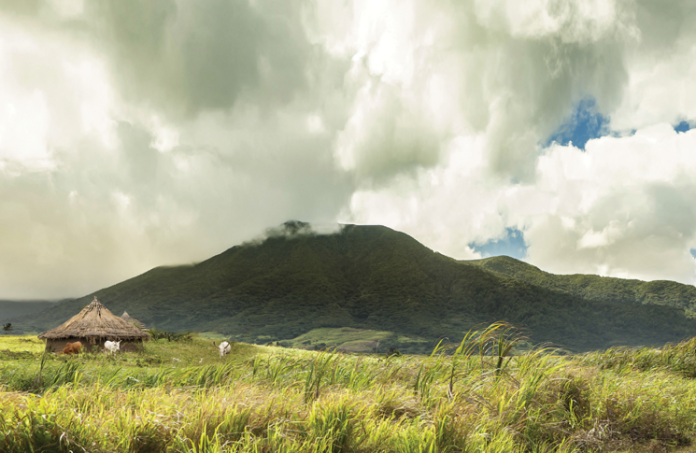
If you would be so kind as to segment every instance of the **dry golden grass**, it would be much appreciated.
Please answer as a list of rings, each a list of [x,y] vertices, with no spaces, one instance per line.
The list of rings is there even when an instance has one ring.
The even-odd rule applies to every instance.
[[[215,350],[205,341],[196,339],[185,345],[154,341],[148,352],[128,358],[84,355],[61,360],[34,353],[31,359],[0,361],[0,382],[6,390],[0,394],[0,451],[181,452],[550,452],[622,451],[631,452],[693,451],[690,443],[696,432],[696,381],[662,365],[646,370],[642,349],[630,352],[641,368],[624,359],[618,367],[611,352],[594,356],[558,356],[549,351],[535,351],[515,356],[496,357],[496,351],[510,351],[498,336],[487,355],[467,354],[468,346],[453,355],[383,357],[236,345],[235,355],[211,364],[196,363],[196,357],[214,358]],[[144,361],[167,349],[183,357],[173,365],[169,356],[151,367]],[[486,336],[472,335],[469,339],[481,345]],[[15,337],[16,344],[35,345]]]

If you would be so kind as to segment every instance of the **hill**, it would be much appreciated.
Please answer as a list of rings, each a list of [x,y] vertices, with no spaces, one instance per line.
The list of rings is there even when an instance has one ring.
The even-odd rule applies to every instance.
[[[309,225],[299,222],[287,222],[263,240],[237,246],[196,265],[157,268],[131,279],[78,299],[61,303],[35,316],[16,320],[19,328],[37,331],[55,327],[79,311],[96,295],[113,313],[125,311],[150,326],[171,330],[217,331],[238,340],[267,342],[294,338],[314,329],[344,327],[392,332],[402,336],[423,338],[433,342],[444,336],[457,342],[467,330],[478,324],[504,320],[525,327],[534,342],[548,342],[576,351],[606,348],[613,345],[651,345],[678,341],[696,334],[696,321],[686,318],[682,309],[664,306],[591,300],[574,294],[544,287],[488,269],[480,265],[457,261],[428,249],[410,236],[382,226],[344,225],[336,234],[315,234]]]
[[[27,315],[39,312],[49,307],[53,306],[56,302],[39,300],[19,301],[0,300],[0,323],[4,324],[19,316]]]
[[[480,260],[466,261],[467,264],[473,264],[495,273],[527,282],[548,289],[575,295],[588,300],[611,302],[665,305],[687,310],[691,314],[696,313],[696,287],[666,280],[646,281],[583,274],[563,275],[558,275],[545,272],[534,266],[507,256],[498,256]]]

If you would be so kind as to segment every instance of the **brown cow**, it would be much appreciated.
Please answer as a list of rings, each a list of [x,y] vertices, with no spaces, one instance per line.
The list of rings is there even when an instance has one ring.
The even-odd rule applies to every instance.
[[[81,342],[77,341],[72,343],[67,343],[65,347],[62,352],[58,353],[61,354],[71,355],[69,354],[79,354],[81,350],[82,346]]]

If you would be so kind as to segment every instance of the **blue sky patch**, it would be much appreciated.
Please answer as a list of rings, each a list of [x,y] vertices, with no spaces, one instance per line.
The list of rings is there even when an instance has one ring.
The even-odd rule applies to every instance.
[[[608,126],[609,124],[609,118],[598,112],[596,108],[596,102],[592,97],[581,101],[575,106],[573,112],[554,133],[551,134],[547,140],[545,146],[548,146],[554,142],[559,144],[565,146],[570,142],[577,148],[584,150],[588,140],[611,134]]]
[[[691,128],[690,124],[686,121],[681,121],[678,125],[674,126],[674,130],[679,133],[686,132],[690,130]]]
[[[690,249],[690,252],[693,257],[696,258],[696,249],[692,249],[694,248]]]
[[[475,251],[481,254],[483,258],[487,257],[505,255],[518,259],[525,259],[527,247],[524,242],[523,232],[517,229],[510,228],[506,228],[506,237],[502,239],[490,240],[480,246],[473,243],[468,245]]]

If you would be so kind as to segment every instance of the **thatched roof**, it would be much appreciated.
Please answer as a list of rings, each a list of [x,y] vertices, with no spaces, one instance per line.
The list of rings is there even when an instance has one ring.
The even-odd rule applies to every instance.
[[[95,296],[93,301],[85,307],[77,314],[61,325],[54,329],[41,333],[38,338],[43,339],[84,338],[107,339],[113,339],[132,340],[139,339],[148,340],[149,336],[133,325],[125,320],[114,315],[98,301]]]
[[[121,317],[123,319],[139,328],[140,330],[144,331],[148,331],[148,330],[144,324],[138,320],[132,317],[125,311],[124,312]]]

